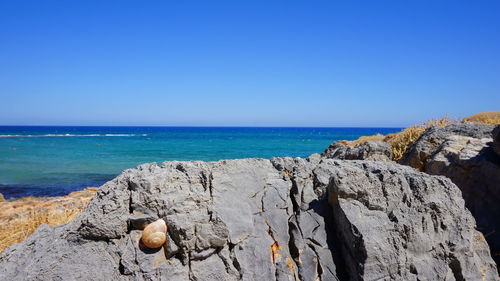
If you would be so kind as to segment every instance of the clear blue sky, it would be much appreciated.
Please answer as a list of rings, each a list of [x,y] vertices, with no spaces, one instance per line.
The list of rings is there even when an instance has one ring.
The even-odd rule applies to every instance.
[[[481,111],[500,110],[500,1],[445,1],[441,0],[395,1],[372,0],[361,1],[118,1],[0,1],[0,125],[127,125],[274,126],[404,126],[448,113],[452,117],[461,117]]]

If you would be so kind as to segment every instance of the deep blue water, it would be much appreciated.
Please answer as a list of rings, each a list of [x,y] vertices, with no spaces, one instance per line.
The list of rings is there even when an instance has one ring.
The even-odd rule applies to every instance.
[[[99,186],[118,175],[122,170],[148,162],[161,162],[169,160],[201,160],[212,161],[216,160],[254,157],[267,158],[278,156],[305,157],[313,153],[320,153],[333,141],[343,139],[352,140],[364,135],[385,134],[400,131],[402,128],[262,128],[240,127],[54,127],[0,126],[0,191],[6,198],[30,195],[60,195],[89,186]]]

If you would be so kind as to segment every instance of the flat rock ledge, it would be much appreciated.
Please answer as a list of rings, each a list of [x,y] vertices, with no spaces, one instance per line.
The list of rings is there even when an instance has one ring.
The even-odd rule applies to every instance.
[[[316,156],[305,159],[289,158],[227,160],[216,162],[166,162],[161,165],[147,164],[129,170],[102,186],[83,213],[71,223],[56,227],[42,226],[28,239],[9,248],[0,255],[0,280],[7,280],[294,280],[500,280],[488,247],[481,233],[475,230],[475,220],[465,208],[460,190],[447,178],[423,174],[411,168],[388,162],[331,160]],[[162,217],[168,224],[168,241],[163,248],[155,250],[144,248],[140,242],[141,231],[137,226]]]

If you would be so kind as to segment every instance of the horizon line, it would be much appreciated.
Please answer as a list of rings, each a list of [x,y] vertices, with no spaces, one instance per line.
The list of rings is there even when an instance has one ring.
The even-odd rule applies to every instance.
[[[189,125],[1,125],[0,123],[0,127],[118,127],[116,128],[123,127],[121,128],[130,127],[146,127],[169,128],[380,128],[397,129],[408,128],[406,127],[378,126],[236,126],[214,125],[203,126]]]

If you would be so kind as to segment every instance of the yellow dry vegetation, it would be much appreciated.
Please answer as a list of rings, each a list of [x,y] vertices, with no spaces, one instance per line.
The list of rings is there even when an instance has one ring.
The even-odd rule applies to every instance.
[[[67,196],[55,197],[36,197],[30,196],[17,199],[0,202],[0,253],[9,246],[22,241],[32,234],[40,225],[45,224],[53,226],[67,223],[74,219],[88,204],[90,200],[98,189],[96,188],[88,188],[83,190],[71,193]]]
[[[392,148],[393,158],[394,161],[399,161],[403,156],[408,149],[410,145],[414,142],[424,133],[427,128],[434,126],[445,126],[453,122],[446,116],[439,119],[431,120],[421,124],[414,125],[401,131],[401,132],[389,134],[385,136],[380,134],[369,136],[363,136],[356,140],[352,141],[343,141],[341,142],[347,145],[354,146],[363,143],[367,141],[382,141],[386,142],[390,144]]]
[[[494,111],[490,112],[484,112],[475,114],[464,118],[462,122],[472,122],[488,124],[496,125],[500,124],[500,111]]]
[[[434,120],[430,120],[425,123],[414,125],[401,131],[401,132],[390,134],[387,135],[384,140],[390,144],[392,148],[393,158],[394,161],[399,161],[404,155],[412,143],[413,143],[424,133],[427,128],[435,126],[439,126],[443,127],[452,123],[452,121],[446,116],[442,117],[442,118]]]
[[[362,136],[356,140],[354,140],[350,142],[349,143],[350,146],[356,146],[356,145],[364,143],[368,141],[384,141],[385,137],[384,135],[380,134],[374,134],[376,135],[366,136]]]

